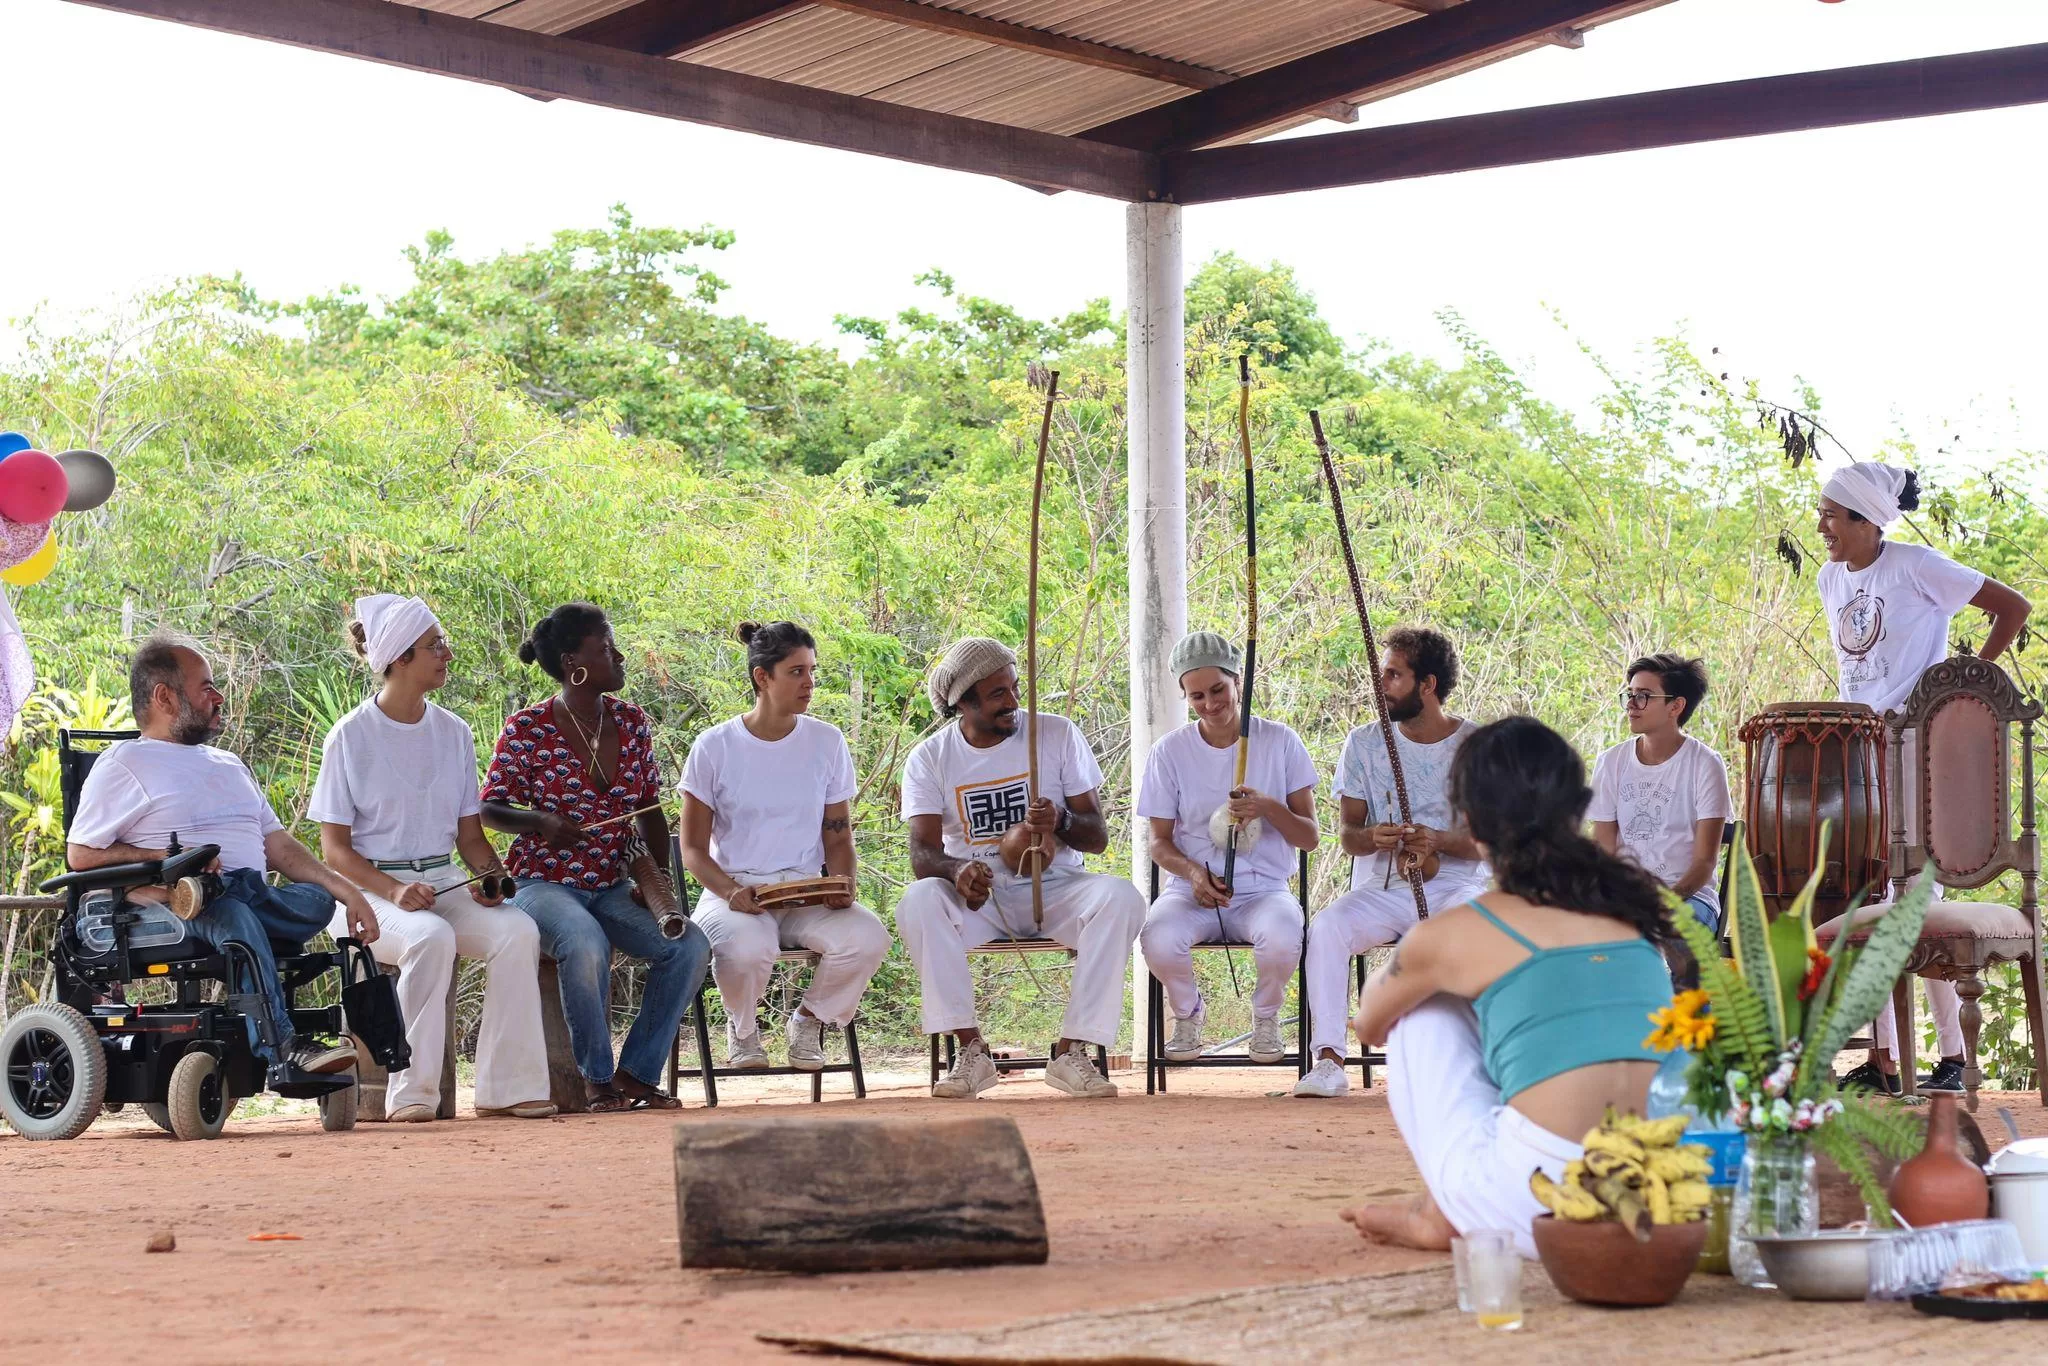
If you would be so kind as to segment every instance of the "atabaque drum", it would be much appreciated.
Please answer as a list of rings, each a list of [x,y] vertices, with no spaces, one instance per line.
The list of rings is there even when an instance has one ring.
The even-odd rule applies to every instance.
[[[1889,828],[1884,757],[1887,729],[1881,717],[1865,703],[1788,702],[1773,704],[1744,722],[1737,735],[1745,747],[1745,801],[1746,843],[1760,881],[1767,914],[1773,917],[1790,907],[1818,863],[1825,865],[1814,903],[1814,922],[1820,924],[1846,911],[1859,894],[1865,903],[1884,896]],[[1822,824],[1829,823],[1826,847],[1821,847]]]

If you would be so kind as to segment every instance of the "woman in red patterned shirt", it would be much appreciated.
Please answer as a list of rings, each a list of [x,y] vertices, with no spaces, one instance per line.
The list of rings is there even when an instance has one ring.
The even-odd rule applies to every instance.
[[[563,685],[554,697],[511,715],[499,737],[481,795],[486,825],[516,835],[505,860],[518,885],[513,899],[539,926],[541,953],[557,963],[563,1010],[593,1112],[680,1106],[654,1083],[706,971],[710,944],[694,924],[680,940],[664,939],[652,914],[635,901],[625,865],[631,843],[640,839],[666,871],[670,845],[667,817],[658,808],[625,822],[586,829],[660,801],[664,785],[645,712],[613,695],[625,683],[625,662],[602,610],[581,602],[562,605],[537,624],[518,653]],[[609,963],[614,949],[649,963],[642,1005],[614,1064],[609,1017]]]

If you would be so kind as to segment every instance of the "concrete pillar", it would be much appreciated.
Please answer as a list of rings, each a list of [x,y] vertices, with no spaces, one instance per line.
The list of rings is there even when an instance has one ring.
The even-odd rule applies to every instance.
[[[1166,672],[1170,651],[1186,628],[1185,338],[1181,206],[1141,202],[1127,206],[1127,360],[1130,785],[1132,808],[1153,742],[1186,720],[1186,707]],[[1142,955],[1134,958],[1133,1058],[1144,1057],[1148,1038]],[[1132,814],[1132,876],[1142,891],[1149,887],[1146,824]]]

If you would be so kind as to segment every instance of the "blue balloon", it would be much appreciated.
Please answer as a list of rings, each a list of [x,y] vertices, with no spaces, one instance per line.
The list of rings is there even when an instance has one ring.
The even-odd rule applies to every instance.
[[[33,443],[23,434],[12,431],[0,432],[0,461],[17,451],[33,448]]]

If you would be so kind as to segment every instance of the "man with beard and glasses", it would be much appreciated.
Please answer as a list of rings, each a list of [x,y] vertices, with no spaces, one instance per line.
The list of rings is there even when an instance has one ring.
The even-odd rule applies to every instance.
[[[1382,682],[1405,780],[1412,823],[1401,825],[1391,764],[1378,722],[1357,726],[1346,741],[1332,786],[1341,808],[1340,843],[1353,858],[1351,890],[1313,916],[1305,961],[1315,1066],[1293,1089],[1297,1097],[1335,1098],[1349,1090],[1344,1067],[1351,963],[1358,953],[1395,944],[1417,921],[1414,895],[1404,872],[1410,860],[1422,861],[1426,901],[1432,914],[1485,891],[1490,875],[1480,850],[1454,816],[1448,791],[1452,759],[1476,726],[1443,710],[1459,678],[1453,642],[1435,629],[1402,628],[1389,633],[1384,642]]]
[[[960,1044],[953,1069],[932,1088],[937,1098],[972,1099],[997,1084],[999,1074],[979,1030],[967,952],[995,940],[1036,938],[1029,875],[1011,872],[1000,856],[1004,835],[1020,824],[1054,851],[1043,874],[1043,935],[1077,952],[1061,1035],[1045,1073],[1045,1083],[1071,1096],[1113,1098],[1118,1090],[1094,1065],[1087,1046],[1114,1042],[1124,1011],[1128,965],[1147,910],[1144,897],[1129,880],[1083,871],[1082,854],[1103,852],[1109,835],[1097,798],[1101,769],[1079,728],[1062,716],[1038,715],[1039,793],[1029,793],[1025,718],[1020,709],[1014,652],[995,640],[971,637],[955,644],[933,671],[927,686],[935,712],[957,719],[917,745],[905,763],[901,812],[909,824],[911,865],[916,879],[897,904],[897,929],[920,976],[924,1032],[956,1034]]]
[[[221,854],[209,871],[218,874],[220,890],[200,903],[149,886],[129,892],[129,900],[167,902],[188,922],[194,936],[217,949],[231,942],[244,946],[256,962],[259,981],[242,985],[263,995],[283,1048],[273,1049],[252,1020],[255,1050],[268,1066],[273,1087],[305,1074],[345,1071],[356,1063],[353,1048],[324,1045],[295,1033],[269,941],[273,938],[302,945],[326,927],[338,899],[346,908],[349,931],[366,945],[377,936],[377,921],[360,888],[326,867],[283,827],[241,759],[208,743],[223,728],[222,695],[193,641],[157,634],[143,643],[130,666],[130,694],[141,737],[117,742],[100,755],[86,778],[67,840],[67,860],[73,870],[163,858],[173,835],[184,848],[217,843]],[[291,881],[273,888],[264,879],[272,868]]]

